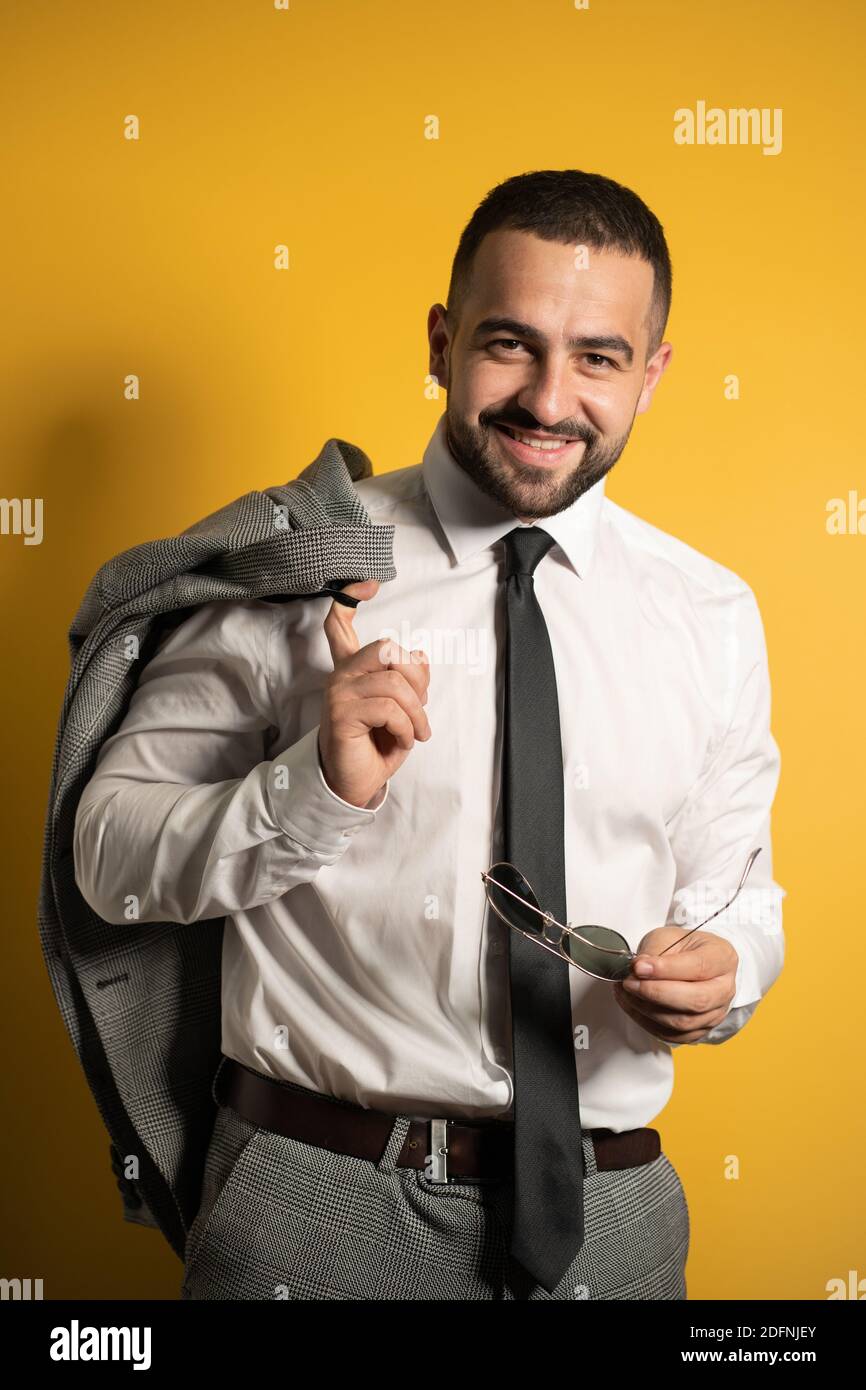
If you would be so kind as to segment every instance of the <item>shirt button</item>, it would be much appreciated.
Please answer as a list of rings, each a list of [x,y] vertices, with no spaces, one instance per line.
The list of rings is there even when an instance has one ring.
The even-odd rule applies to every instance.
[[[504,942],[498,937],[493,939],[490,946],[491,954],[496,956],[500,956],[504,954]]]

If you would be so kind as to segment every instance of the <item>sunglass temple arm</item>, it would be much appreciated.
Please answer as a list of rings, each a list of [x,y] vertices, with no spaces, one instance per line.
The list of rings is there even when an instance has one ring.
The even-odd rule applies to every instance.
[[[657,954],[663,954],[681,944],[689,935],[698,930],[730,907],[742,889],[750,872],[754,862],[761,851],[760,847],[751,852],[743,872],[739,885],[730,899],[720,908],[699,924],[692,928],[681,937]]]

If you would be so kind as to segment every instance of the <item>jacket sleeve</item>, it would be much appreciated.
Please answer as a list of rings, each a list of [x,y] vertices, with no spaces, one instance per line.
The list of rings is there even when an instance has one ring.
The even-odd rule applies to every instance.
[[[746,587],[731,602],[725,645],[729,699],[722,731],[669,835],[677,866],[677,884],[667,921],[680,926],[697,926],[731,898],[752,849],[761,847],[746,884],[732,906],[701,929],[730,941],[738,955],[735,993],[726,1016],[700,1041],[715,1044],[730,1038],[746,1024],[782,969],[784,954],[781,903],[784,891],[773,879],[770,813],[780,774],[780,752],[770,730],[771,693],[766,647],[759,610],[752,591]]]
[[[101,746],[95,769],[80,798],[75,817],[74,858],[77,887],[93,910],[108,923],[173,921],[187,923],[251,909],[274,900],[343,857],[355,834],[371,824],[388,795],[388,783],[362,808],[344,801],[327,786],[318,755],[318,725],[306,731],[273,759],[266,758],[267,741],[278,732],[278,717],[272,703],[268,665],[270,636],[277,610],[272,605],[250,602],[203,604],[165,639],[143,669],[122,724]]]

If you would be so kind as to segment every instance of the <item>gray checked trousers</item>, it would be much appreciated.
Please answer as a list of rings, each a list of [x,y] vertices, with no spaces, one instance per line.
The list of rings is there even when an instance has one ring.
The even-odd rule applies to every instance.
[[[654,1300],[686,1300],[685,1268],[691,1229],[682,1181],[664,1153],[648,1164],[631,1169],[598,1171],[591,1140],[584,1134],[586,1239],[577,1257],[552,1293],[537,1285],[509,1255],[513,1179],[437,1185],[422,1170],[394,1167],[409,1126],[409,1116],[398,1116],[380,1162],[334,1153],[257,1127],[225,1104],[219,1107],[206,1161],[201,1204],[188,1236],[181,1298],[193,1300]]]

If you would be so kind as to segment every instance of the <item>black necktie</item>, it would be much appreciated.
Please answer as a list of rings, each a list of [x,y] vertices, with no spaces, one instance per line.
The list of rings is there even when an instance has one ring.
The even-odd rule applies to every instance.
[[[509,935],[514,1087],[515,1159],[514,1227],[510,1252],[537,1282],[552,1292],[583,1244],[583,1155],[569,985],[570,966],[513,929]],[[556,678],[548,631],[534,590],[533,571],[555,541],[549,533],[535,525],[512,530],[505,536],[507,625],[502,783],[505,858],[529,880],[541,908],[566,923],[563,768]]]

